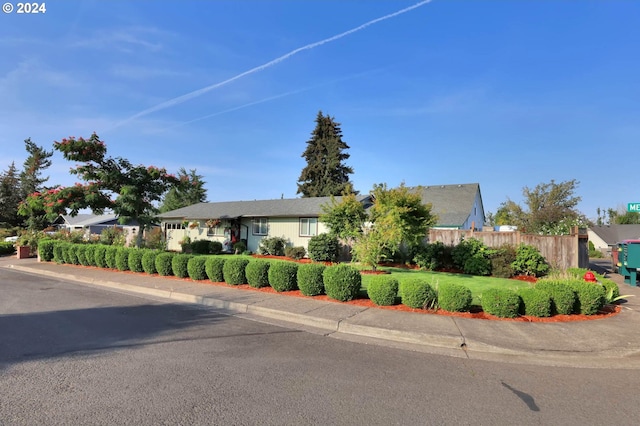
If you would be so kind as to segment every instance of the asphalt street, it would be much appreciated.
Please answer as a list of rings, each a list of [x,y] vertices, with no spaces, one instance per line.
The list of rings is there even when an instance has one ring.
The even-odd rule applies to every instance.
[[[565,425],[640,424],[640,412],[634,391],[640,378],[639,370],[561,368],[508,364],[449,357],[349,342],[221,314],[209,308],[136,296],[0,269],[0,423],[4,425],[63,424],[257,424],[297,425],[306,424],[492,424],[561,424]]]

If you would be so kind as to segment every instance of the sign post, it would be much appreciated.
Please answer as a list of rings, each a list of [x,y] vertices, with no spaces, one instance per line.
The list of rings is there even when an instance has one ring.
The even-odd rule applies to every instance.
[[[628,203],[627,208],[628,212],[636,212],[640,213],[640,203]]]

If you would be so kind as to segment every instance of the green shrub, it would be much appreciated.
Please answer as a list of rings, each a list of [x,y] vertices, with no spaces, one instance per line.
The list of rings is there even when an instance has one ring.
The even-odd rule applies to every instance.
[[[265,287],[269,286],[269,281],[268,272],[271,264],[267,261],[255,259],[250,260],[245,269],[245,271],[247,282],[251,287],[258,288]]]
[[[347,301],[355,299],[357,296],[361,286],[361,276],[358,270],[351,266],[344,264],[327,267],[323,273],[323,279],[326,293],[330,298],[341,301]]]
[[[67,243],[59,242],[54,245],[53,251],[54,255],[53,258],[54,262],[58,263],[59,264],[65,263],[64,258],[64,248],[65,244],[69,244]]]
[[[522,244],[517,248],[516,255],[516,259],[511,265],[515,272],[515,273],[535,276],[538,277],[542,276],[548,273],[549,267],[545,259],[540,253],[536,247],[530,245]]]
[[[191,254],[186,254],[183,253],[175,255],[172,259],[172,271],[174,276],[181,278],[185,278],[189,276],[188,271],[188,261],[194,256]]]
[[[78,245],[76,248],[76,256],[80,265],[86,266],[88,265],[86,257],[86,251],[87,245],[81,244],[83,245]]]
[[[425,280],[414,278],[403,280],[400,284],[400,293],[402,304],[415,309],[427,309],[437,307],[437,295],[434,289]]]
[[[453,283],[441,284],[438,290],[438,303],[439,307],[446,311],[457,312],[467,311],[470,309],[472,298],[471,290],[462,285]]]
[[[210,253],[213,254],[219,254],[222,252],[223,246],[221,242],[217,241],[211,241],[210,246]]]
[[[412,260],[422,269],[432,271],[444,266],[445,245],[441,242],[437,241],[437,242],[426,244],[418,248],[417,252]]]
[[[399,285],[397,279],[387,276],[381,275],[383,276],[373,276],[367,287],[367,293],[370,300],[377,305],[382,306],[389,306],[395,304]]]
[[[245,270],[247,265],[249,261],[243,258],[233,258],[225,260],[223,267],[223,274],[224,280],[227,284],[232,285],[246,284],[246,275]]]
[[[302,294],[306,296],[316,296],[324,293],[323,273],[326,267],[322,264],[314,264],[311,263],[299,265],[297,272],[297,284]]]
[[[452,249],[452,256],[455,267],[464,271],[466,261],[478,254],[482,254],[488,250],[488,249],[483,242],[475,238],[471,238],[467,239],[464,239]]]
[[[94,262],[95,266],[102,268],[104,268],[108,267],[108,265],[106,259],[107,246],[102,244],[99,244],[95,246],[94,253]]]
[[[332,236],[329,234],[324,233],[310,238],[308,245],[308,252],[309,256],[313,261],[322,262],[335,262],[337,258],[339,249],[339,243],[337,237]]]
[[[482,276],[491,275],[491,262],[489,258],[489,252],[481,252],[474,255],[470,258],[465,261],[464,265],[463,270],[465,274]]]
[[[142,267],[145,273],[150,274],[156,274],[157,272],[155,264],[156,257],[160,252],[153,250],[146,250],[143,255],[142,260]]]
[[[114,226],[115,227],[108,227],[102,230],[100,234],[100,243],[105,245],[122,246],[126,243],[126,237],[122,228]]]
[[[492,288],[482,292],[481,302],[483,311],[490,314],[503,318],[513,318],[517,317],[520,310],[520,297],[515,291],[504,288]]]
[[[116,251],[115,258],[116,268],[120,271],[125,271],[129,270],[128,262],[128,258],[130,250],[128,247],[119,246]]]
[[[85,257],[86,265],[89,266],[96,266],[95,258],[95,254],[97,246],[96,244],[87,244],[85,247]]]
[[[134,248],[129,250],[128,259],[128,269],[134,272],[144,272],[142,263],[142,259],[147,250],[141,249],[136,249]]]
[[[297,282],[296,278],[297,274],[298,264],[293,262],[283,261],[278,261],[272,263],[269,269],[268,274],[269,283],[272,288],[278,292],[289,291],[297,289]]]
[[[119,247],[120,246],[116,246],[112,245],[106,247],[105,258],[105,262],[108,268],[115,269],[116,269],[117,265],[116,264],[116,255],[118,251]]]
[[[574,312],[586,315],[592,315],[597,313],[605,304],[605,296],[606,296],[604,287],[598,284],[578,280],[569,282],[576,294],[576,303],[574,306]]]
[[[164,252],[158,254],[155,259],[155,267],[158,274],[162,276],[168,276],[173,275],[172,260],[176,253],[168,252]]]
[[[522,301],[521,311],[524,315],[538,317],[549,317],[551,314],[551,298],[548,292],[535,288],[524,288],[517,291]]]
[[[205,269],[205,265],[207,258],[206,256],[195,256],[188,260],[187,267],[188,276],[193,280],[203,280],[207,278]]]
[[[41,260],[47,262],[52,261],[54,256],[54,247],[56,244],[56,240],[48,239],[44,239],[39,241],[38,248],[38,252]],[[13,247],[11,252],[13,252]]]
[[[281,237],[277,237],[266,237],[261,240],[259,246],[258,252],[263,255],[284,256],[284,249],[286,245],[285,239]]]
[[[510,245],[504,245],[493,251],[490,256],[492,276],[502,278],[511,278],[514,274],[512,264],[516,259],[516,248]]]
[[[536,282],[535,288],[548,294],[551,299],[551,312],[554,314],[558,314],[567,315],[571,314],[576,303],[576,295],[568,280],[545,280],[547,279]]]
[[[78,245],[76,244],[70,243],[67,247],[65,253],[65,262],[68,264],[73,264],[75,265],[80,264],[79,263],[77,255],[77,251]]]
[[[611,303],[615,300],[620,296],[620,291],[618,285],[613,281],[609,279],[601,277],[598,277],[598,282],[604,287],[606,298],[606,303]]]
[[[224,282],[223,268],[225,261],[225,259],[221,257],[208,257],[205,263],[205,271],[210,281],[215,282]]]
[[[233,244],[233,249],[236,254],[241,254],[248,250],[247,249],[246,243],[242,241],[239,241]]]
[[[198,240],[191,242],[191,249],[194,254],[210,254],[212,251],[212,246],[211,248],[212,241],[206,240]]]
[[[285,256],[289,257],[296,260],[302,259],[306,255],[306,251],[304,247],[300,246],[295,246],[297,247],[286,247],[285,250]]]
[[[0,242],[0,255],[4,255],[11,254],[15,252],[15,246],[13,242],[6,242],[2,241],[4,242]]]

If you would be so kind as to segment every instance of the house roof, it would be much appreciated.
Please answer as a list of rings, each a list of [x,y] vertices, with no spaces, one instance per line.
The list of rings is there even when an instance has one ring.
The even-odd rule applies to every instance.
[[[282,199],[243,201],[200,203],[157,215],[163,219],[204,219],[215,218],[226,219],[242,217],[302,217],[307,216],[312,217],[319,216],[322,212],[322,205],[331,203],[331,197],[311,197],[307,198]],[[370,195],[360,195],[356,198],[367,206]],[[340,202],[342,197],[335,197],[336,202]]]
[[[432,207],[431,213],[437,215],[437,226],[462,226],[470,216],[473,208],[476,195],[480,190],[478,182],[470,184],[461,184],[439,185],[415,187],[409,189],[420,192],[424,204],[431,203]]]
[[[595,226],[588,228],[609,245],[614,245],[624,240],[631,239],[640,239],[640,225],[628,224],[621,225],[603,225]]]
[[[75,216],[67,215],[60,215],[58,220],[56,220],[56,223],[59,223],[61,218],[62,221],[70,226],[89,226],[111,221],[112,221],[118,218],[115,214],[105,214],[101,215],[89,214],[79,214]]]

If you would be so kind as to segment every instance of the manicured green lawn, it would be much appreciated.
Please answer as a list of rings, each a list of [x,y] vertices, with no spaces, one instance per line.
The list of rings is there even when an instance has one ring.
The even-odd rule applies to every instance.
[[[412,278],[420,278],[432,285],[435,289],[438,284],[455,283],[463,285],[470,289],[473,295],[473,304],[480,304],[479,295],[483,292],[490,288],[507,288],[515,290],[522,288],[530,287],[529,283],[521,281],[500,278],[476,276],[439,272],[432,272],[391,267],[380,267],[379,269],[391,272],[391,276],[395,278],[401,283],[403,279]],[[374,276],[366,274],[362,276],[362,285],[365,295],[367,285]]]

